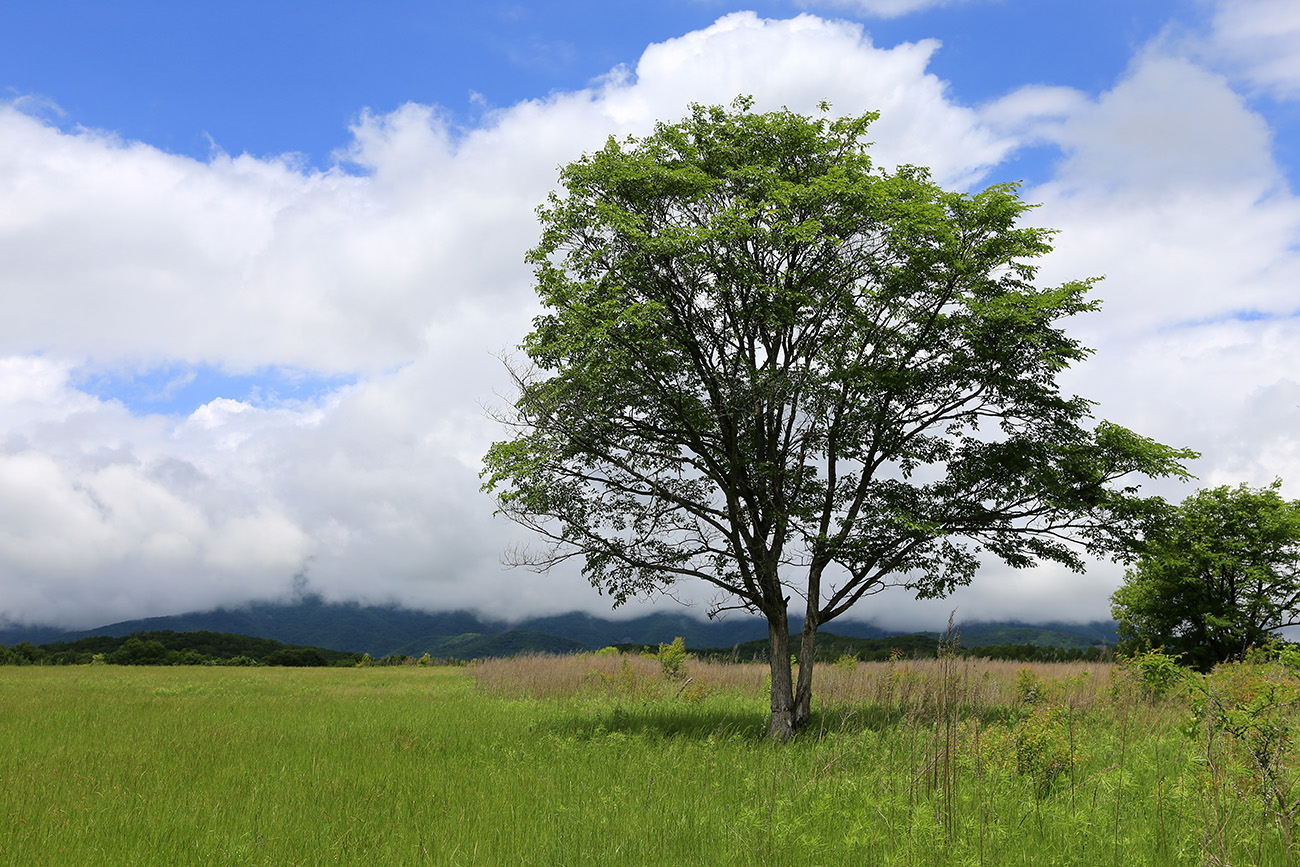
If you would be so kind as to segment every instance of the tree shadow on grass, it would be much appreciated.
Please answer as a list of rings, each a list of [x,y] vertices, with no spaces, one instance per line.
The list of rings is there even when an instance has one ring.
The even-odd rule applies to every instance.
[[[614,732],[646,738],[681,738],[693,740],[705,740],[709,738],[760,738],[766,731],[766,720],[762,714],[739,708],[723,708],[662,702],[615,704],[596,712],[560,717],[538,724],[537,730],[584,739],[600,739]]]
[[[762,739],[767,733],[767,713],[741,708],[654,701],[615,703],[596,712],[568,715],[537,724],[535,730],[584,739],[600,739],[614,732],[645,738],[682,738],[691,740],[722,739]],[[914,709],[874,705],[833,706],[814,711],[808,723],[799,733],[797,740],[816,740],[830,735],[841,736],[942,724],[938,715]],[[1005,708],[967,709],[958,715],[962,719],[980,718],[982,723],[1003,722],[1011,709]]]
[[[948,719],[947,713],[933,708],[905,707],[865,703],[857,705],[837,705],[815,711],[804,731],[811,734],[882,732],[907,727],[925,727],[945,724]],[[1010,722],[1018,718],[1023,709],[1015,706],[976,706],[965,705],[957,709],[955,715],[958,721],[979,720],[981,725]]]

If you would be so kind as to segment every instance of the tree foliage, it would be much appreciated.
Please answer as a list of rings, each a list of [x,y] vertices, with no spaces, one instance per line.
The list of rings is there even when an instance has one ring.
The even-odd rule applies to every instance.
[[[348,652],[286,644],[271,639],[206,631],[183,632],[161,630],[135,633],[128,636],[92,636],[70,641],[51,642],[37,647],[26,641],[7,650],[0,645],[0,664],[34,664],[67,665],[86,664],[96,660],[119,665],[223,665],[239,659],[244,664],[328,666],[354,662],[359,656]]]
[[[539,209],[542,237],[529,255],[544,311],[521,346],[529,361],[509,365],[519,397],[502,419],[513,431],[486,454],[484,476],[501,512],[539,534],[548,545],[517,552],[514,561],[544,570],[575,556],[593,585],[619,603],[690,577],[717,589],[714,611],[737,607],[766,616],[772,645],[772,733],[785,737],[807,719],[813,667],[801,666],[795,692],[789,660],[788,603],[805,607],[800,658],[814,658],[817,628],[889,585],[903,585],[922,597],[940,597],[971,580],[983,557],[1024,568],[1044,559],[1081,568],[1078,541],[1095,553],[1123,550],[1151,504],[1115,482],[1130,476],[1184,474],[1180,461],[1190,456],[1105,422],[1090,427],[1090,401],[1060,393],[1056,376],[1090,352],[1056,326],[1056,320],[1094,309],[1087,280],[1037,289],[1032,261],[1050,250],[1049,231],[1017,225],[1028,208],[1006,184],[972,195],[943,191],[923,169],[905,166],[889,173],[873,166],[863,139],[875,114],[832,119],[781,111],[759,114],[742,98],[731,108],[695,106],[681,123],[657,125],[652,135],[609,143],[561,169],[562,190]]]
[[[1300,624],[1300,502],[1283,500],[1279,482],[1260,488],[1223,486],[1199,491],[1168,511],[1167,517],[1141,546],[1140,556],[1111,601],[1121,637],[1128,645],[1161,646],[1199,668],[1207,670],[1218,662],[1243,657],[1249,648],[1263,645],[1282,627]]]

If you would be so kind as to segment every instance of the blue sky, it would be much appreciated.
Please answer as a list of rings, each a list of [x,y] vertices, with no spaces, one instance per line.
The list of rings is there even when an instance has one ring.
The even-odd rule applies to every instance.
[[[495,519],[477,486],[478,459],[497,432],[483,414],[507,386],[496,355],[519,342],[535,309],[523,253],[537,236],[533,213],[562,165],[611,134],[641,133],[695,101],[720,102],[751,92],[760,106],[809,110],[823,97],[845,112],[883,111],[872,132],[881,164],[927,163],[943,183],[964,189],[1021,180],[1037,221],[1061,230],[1044,281],[1100,275],[1103,309],[1073,326],[1097,356],[1070,374],[1069,386],[1099,402],[1099,415],[1207,455],[1194,468],[1203,484],[1284,481],[1299,497],[1300,297],[1300,7],[1290,0],[840,0],[746,4],[693,0],[647,3],[82,3],[51,1],[0,4],[0,351],[0,619],[76,626],[290,595],[297,575],[330,598],[482,609],[499,617],[606,606],[578,576],[503,573],[497,559],[519,532]],[[1099,619],[1122,572],[1103,563],[1082,577],[991,569],[950,601],[924,606],[896,593],[860,615],[906,626],[940,626],[953,604],[968,618]]]
[[[502,107],[559,90],[579,89],[619,64],[633,64],[646,45],[708,26],[730,7],[706,0],[669,0],[642,4],[594,2],[508,3],[385,2],[376,4],[231,2],[204,6],[130,2],[108,4],[52,1],[5,4],[0,42],[0,81],[10,94],[44,96],[63,109],[59,122],[108,129],[174,152],[205,159],[213,145],[232,153],[271,154],[298,152],[318,166],[328,165],[361,107],[384,113],[410,101],[437,105],[461,123],[473,124],[485,106]],[[1097,93],[1110,85],[1139,49],[1168,27],[1195,26],[1206,17],[1197,4],[1164,0],[1055,0],[1051,3],[971,2],[888,19],[861,16],[879,46],[935,37],[944,43],[930,67],[963,103],[979,104],[1027,83],[1066,85]],[[740,6],[774,18],[797,14],[802,8],[792,3],[759,3]],[[825,13],[852,17],[851,9],[831,7]]]

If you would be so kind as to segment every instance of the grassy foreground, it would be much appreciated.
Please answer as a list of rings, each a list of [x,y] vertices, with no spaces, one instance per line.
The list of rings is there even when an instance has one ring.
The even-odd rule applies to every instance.
[[[283,669],[75,667],[0,668],[0,865],[358,864],[753,865],[1290,864],[1289,830],[1265,801],[1252,800],[1249,781],[1223,773],[1190,723],[1186,702],[1145,700],[1102,666],[941,662],[826,666],[818,675],[825,703],[813,730],[785,747],[766,743],[762,668],[688,664],[689,681],[666,679],[653,660],[589,657],[506,660],[465,669],[427,668]]]

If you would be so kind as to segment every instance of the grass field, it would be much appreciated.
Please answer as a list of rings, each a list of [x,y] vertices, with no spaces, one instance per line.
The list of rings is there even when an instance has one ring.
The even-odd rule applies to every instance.
[[[939,661],[818,667],[821,706],[812,729],[784,747],[765,742],[764,669],[689,663],[686,680],[664,678],[653,659],[586,656],[497,661],[464,668],[237,669],[212,667],[141,668],[108,666],[0,668],[0,865],[403,864],[708,865],[962,865],[1290,864],[1289,753],[1277,758],[1274,789],[1260,788],[1208,724],[1194,725],[1186,699],[1153,701],[1108,667]]]

